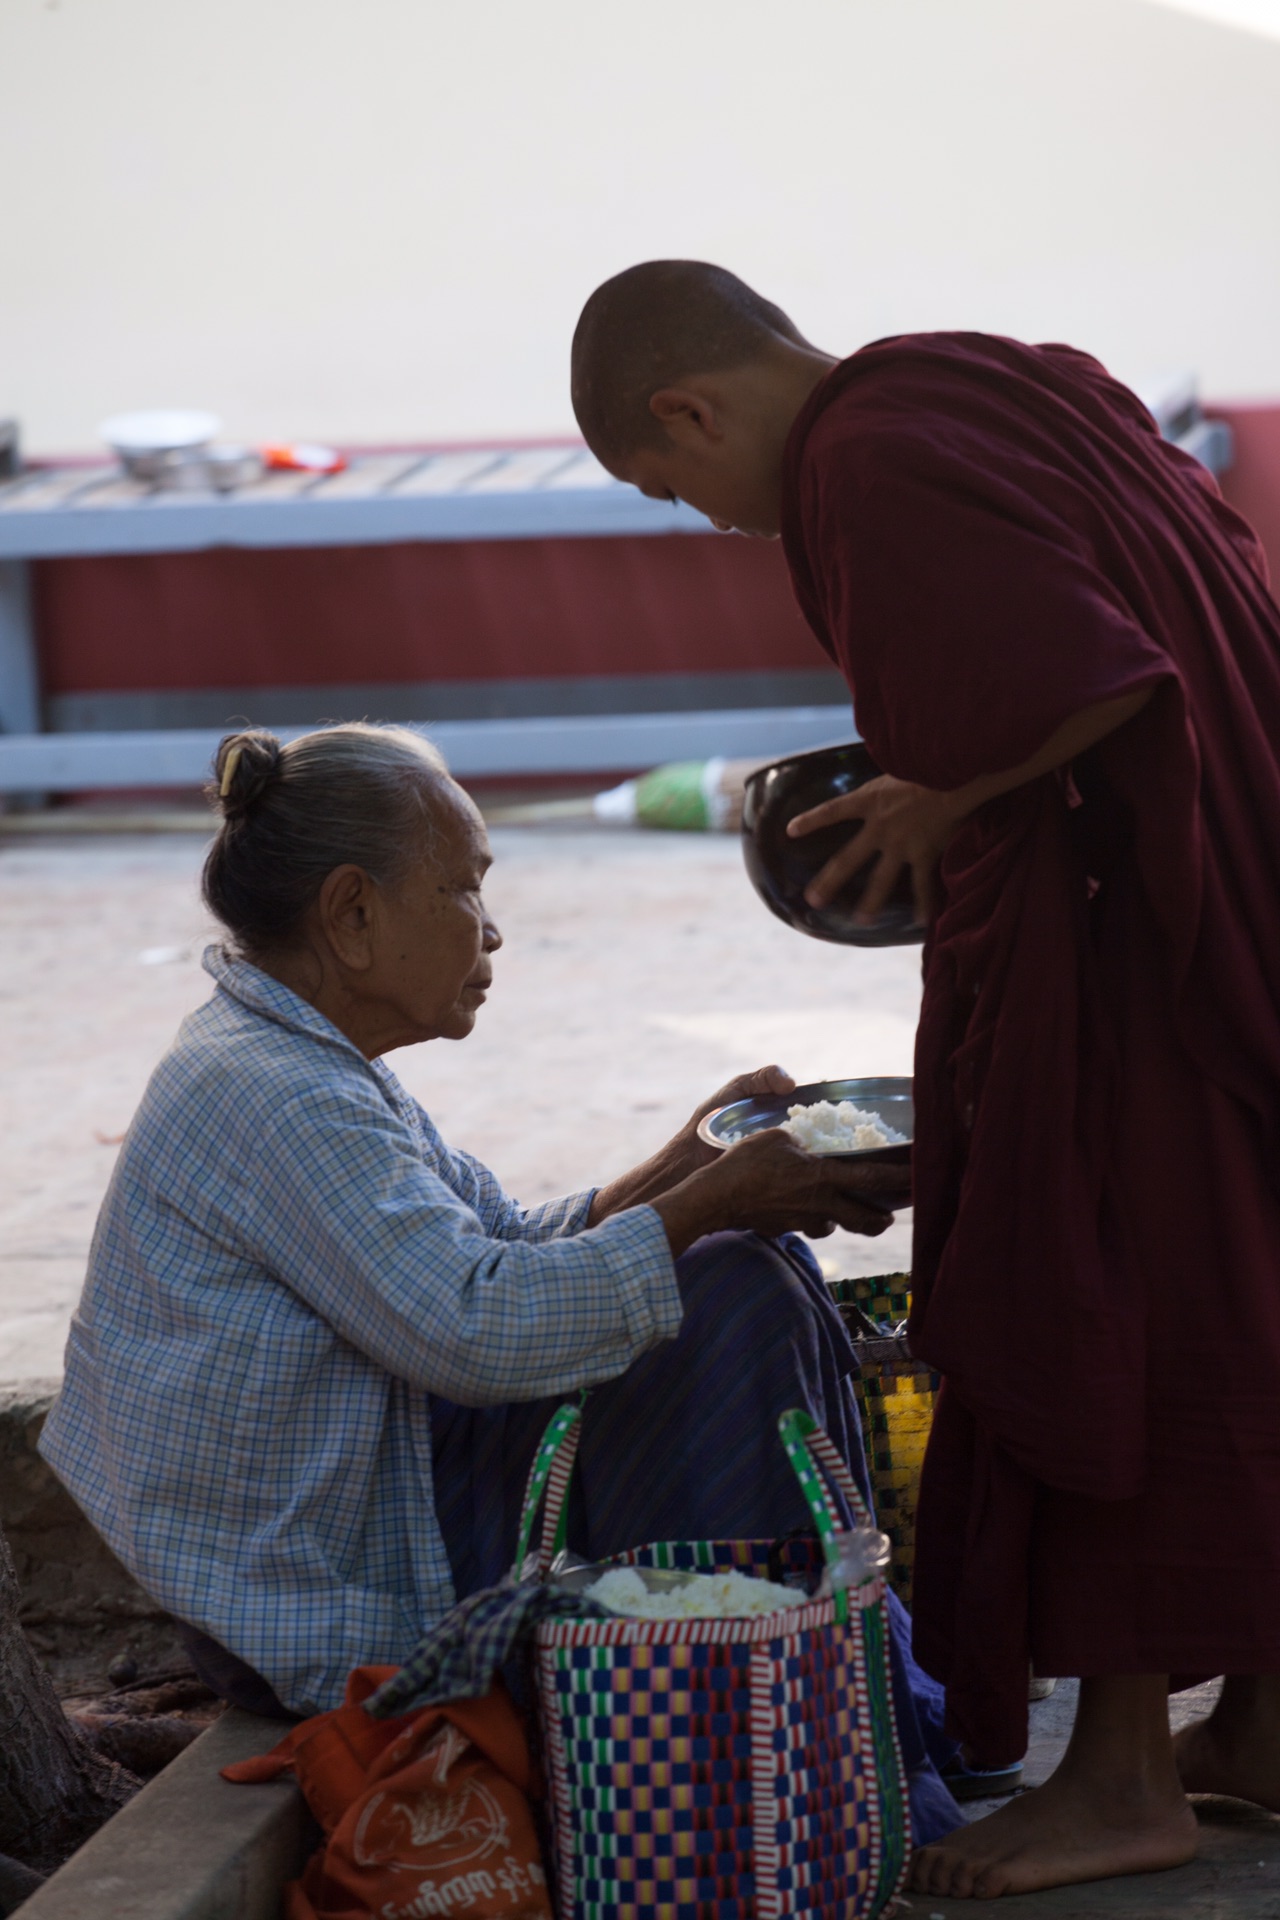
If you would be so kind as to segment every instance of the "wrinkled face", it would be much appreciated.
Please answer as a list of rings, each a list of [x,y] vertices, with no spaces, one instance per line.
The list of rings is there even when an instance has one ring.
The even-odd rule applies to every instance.
[[[766,459],[763,448],[754,446],[742,436],[728,435],[723,439],[682,445],[668,437],[665,445],[646,445],[619,460],[607,463],[617,478],[635,486],[648,497],[661,500],[681,500],[707,516],[718,530],[765,538],[778,538],[780,523],[780,481],[773,463]]]
[[[404,1044],[435,1038],[463,1039],[471,1032],[492,978],[491,954],[501,946],[501,936],[483,904],[481,888],[492,858],[482,818],[468,796],[450,782],[438,811],[435,832],[424,837],[423,854],[396,889],[379,892],[373,975],[364,983],[366,992],[383,1001],[403,1022]]]

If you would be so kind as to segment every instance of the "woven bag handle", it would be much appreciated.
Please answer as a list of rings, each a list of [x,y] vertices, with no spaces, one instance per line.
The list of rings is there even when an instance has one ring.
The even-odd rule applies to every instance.
[[[802,1409],[792,1409],[779,1416],[779,1433],[810,1510],[828,1566],[834,1568],[840,1559],[836,1536],[843,1529],[825,1482],[830,1481],[843,1493],[858,1525],[872,1527],[874,1522],[859,1488],[838,1449],[809,1413]],[[843,1588],[835,1592],[836,1618],[844,1624],[848,1616],[848,1595]]]
[[[545,1496],[546,1503],[536,1565],[536,1577],[545,1580],[554,1557],[562,1546],[567,1517],[566,1497],[581,1433],[581,1405],[565,1404],[552,1417],[532,1463],[523,1502],[514,1570],[515,1578],[520,1580],[529,1553],[538,1509]]]
[[[581,1433],[581,1405],[565,1404],[552,1417],[532,1462],[523,1502],[514,1569],[515,1577],[520,1580],[529,1554],[539,1507],[545,1501],[535,1577],[545,1580],[555,1555],[564,1544],[568,1491]],[[792,1409],[779,1416],[778,1431],[813,1518],[828,1566],[834,1566],[840,1557],[835,1535],[843,1529],[826,1484],[827,1479],[843,1493],[859,1525],[874,1525],[861,1493],[838,1449],[806,1410]],[[835,1594],[837,1619],[847,1618],[847,1595],[841,1589]]]

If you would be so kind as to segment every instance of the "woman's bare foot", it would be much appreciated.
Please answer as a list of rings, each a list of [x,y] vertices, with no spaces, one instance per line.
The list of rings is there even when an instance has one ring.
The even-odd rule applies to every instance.
[[[1153,1871],[1184,1865],[1196,1855],[1198,1824],[1182,1793],[1120,1802],[1114,1794],[1093,1795],[1059,1771],[1043,1786],[1026,1793],[973,1825],[961,1828],[913,1856],[908,1884],[913,1892],[958,1898],[987,1898],[1127,1874]]]
[[[1188,1726],[1174,1736],[1174,1756],[1185,1792],[1229,1795],[1280,1813],[1280,1677],[1229,1676],[1224,1682],[1222,1694],[1211,1715]]]
[[[1197,1825],[1174,1764],[1167,1708],[1167,1677],[1156,1674],[1084,1678],[1071,1741],[1058,1771],[1043,1785],[967,1828],[961,1828],[913,1856],[908,1883],[913,1891],[937,1896],[988,1898],[1127,1874],[1174,1868],[1193,1859],[1197,1846]]]

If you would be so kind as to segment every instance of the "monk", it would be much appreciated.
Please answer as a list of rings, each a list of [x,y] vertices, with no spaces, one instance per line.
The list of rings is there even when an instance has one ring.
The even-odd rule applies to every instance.
[[[946,1686],[952,1726],[977,1764],[1016,1760],[1026,1744],[1027,1669],[1082,1678],[1068,1753],[1048,1783],[914,1855],[911,1886],[924,1894],[985,1897],[1185,1863],[1197,1849],[1189,1791],[1231,1794],[1280,1812],[1280,621],[1257,541],[1200,466],[1164,442],[1142,404],[1083,352],[968,333],[884,339],[841,361],[809,344],[785,314],[721,268],[670,260],[630,268],[591,295],[573,340],[573,401],[584,436],[609,471],[656,499],[684,499],[724,528],[782,541],[800,607],[852,690],[858,725],[884,777],[791,823],[795,834],[847,819],[852,837],[812,885],[821,902],[874,861],[862,906],[873,917],[907,867],[927,933],[917,1049],[913,1349],[944,1375],[917,1519],[915,1653]],[[1225,1674],[1214,1713],[1171,1740],[1167,1692]]]

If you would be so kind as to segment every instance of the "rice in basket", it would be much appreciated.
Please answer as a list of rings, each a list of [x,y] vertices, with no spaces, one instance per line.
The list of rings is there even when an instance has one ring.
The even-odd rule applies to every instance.
[[[682,1583],[656,1591],[647,1587],[638,1569],[622,1567],[609,1570],[583,1592],[612,1612],[632,1617],[655,1619],[678,1619],[692,1617],[745,1617],[767,1614],[805,1604],[805,1594],[734,1570],[709,1574],[691,1573]]]

